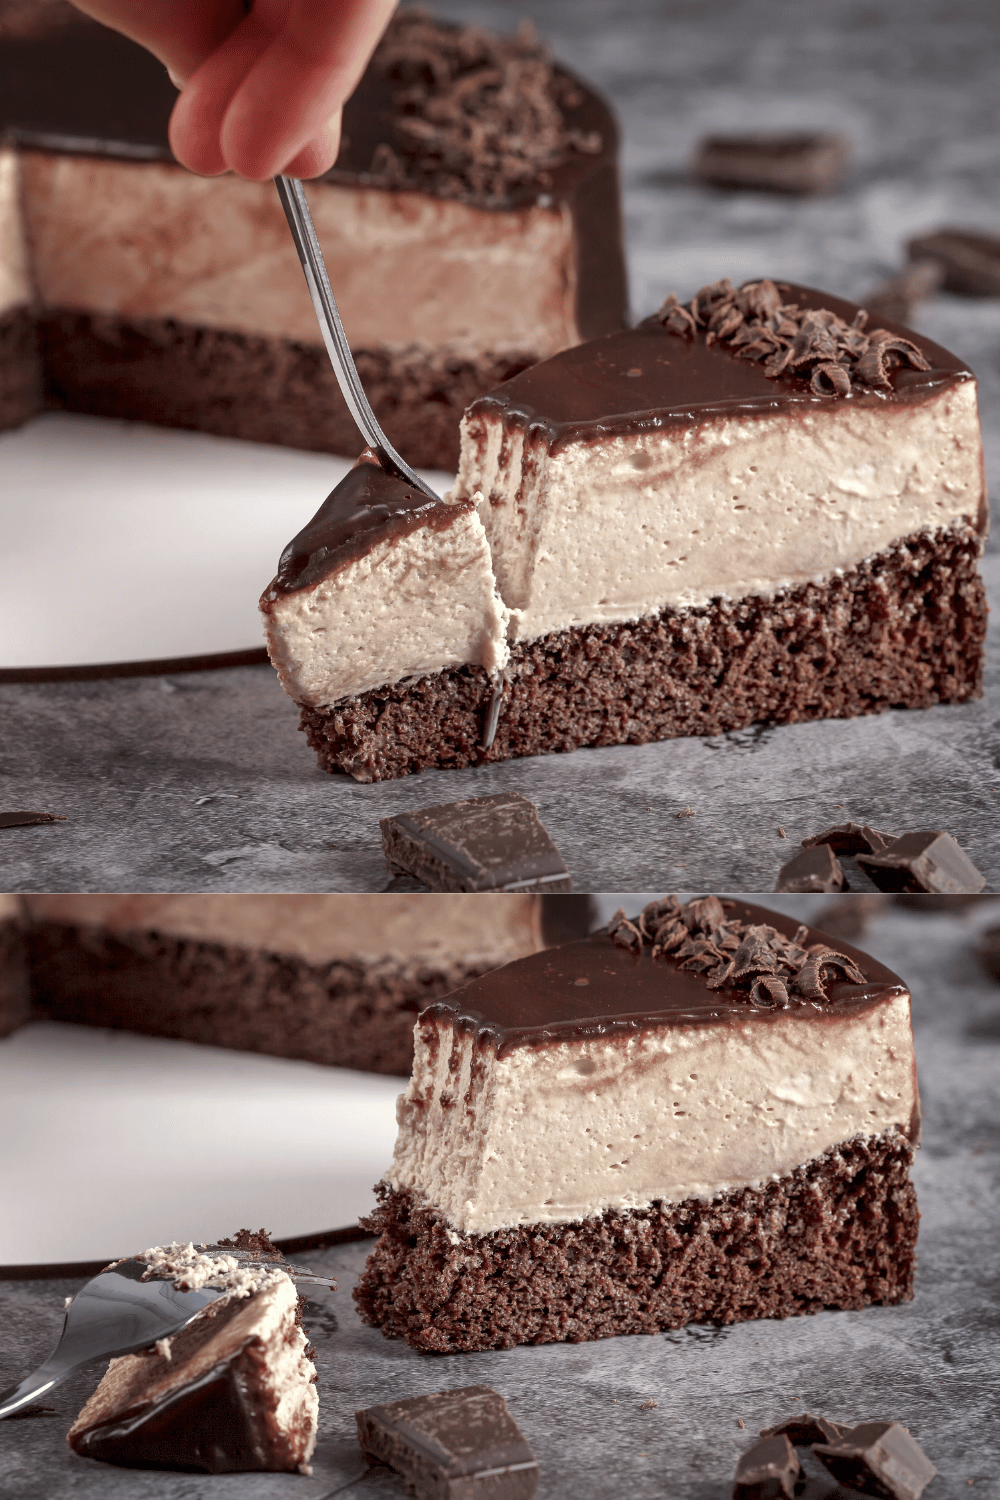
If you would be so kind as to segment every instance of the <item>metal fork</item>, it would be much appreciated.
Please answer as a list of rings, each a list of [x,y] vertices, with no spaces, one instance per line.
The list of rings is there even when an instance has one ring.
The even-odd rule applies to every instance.
[[[398,474],[431,498],[439,498],[430,486],[405,463],[384,434],[367,399],[345,335],[311,214],[301,180],[279,174],[274,180],[304,272],[321,333],[344,399],[368,446],[377,454],[385,471]],[[496,672],[492,679],[492,697],[485,719],[482,742],[484,748],[490,748],[495,737],[503,698],[502,676]]]
[[[227,1294],[224,1290],[206,1287],[193,1290],[178,1290],[170,1279],[142,1279],[149,1266],[136,1259],[130,1259],[104,1271],[87,1283],[67,1306],[61,1335],[55,1350],[41,1366],[19,1383],[0,1394],[0,1420],[39,1398],[70,1375],[90,1363],[152,1346],[156,1341],[179,1332],[209,1303]],[[329,1286],[331,1281],[278,1261],[211,1245],[206,1250],[233,1256],[239,1261],[270,1265],[286,1271],[296,1281]]]

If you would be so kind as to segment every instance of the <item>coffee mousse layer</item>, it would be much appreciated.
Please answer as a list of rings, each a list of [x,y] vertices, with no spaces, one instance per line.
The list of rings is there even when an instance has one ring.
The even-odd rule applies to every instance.
[[[10,343],[27,310],[38,321],[39,358],[26,354],[1,420],[12,426],[43,383],[48,405],[352,454],[361,446],[331,370],[273,184],[198,178],[175,164],[166,129],[176,94],[161,65],[140,47],[94,23],[0,43],[0,138],[10,141],[16,191],[0,254],[5,267],[31,260],[20,291],[0,298],[0,317]],[[614,119],[600,97],[553,65],[536,41],[465,30],[404,13],[395,20],[345,111],[342,149],[335,168],[308,191],[341,311],[370,398],[391,439],[412,463],[455,469],[461,411],[473,396],[557,348],[623,325],[626,301]],[[492,95],[507,78],[524,126],[524,157]],[[496,150],[469,150],[469,121]]]
[[[613,931],[508,965],[426,1010],[419,1021],[413,1076],[398,1108],[399,1138],[372,1227],[382,1232],[357,1297],[365,1316],[391,1334],[427,1348],[470,1348],[672,1326],[688,1318],[775,1315],[910,1296],[917,1209],[905,1175],[920,1129],[908,992],[898,977],[865,955],[760,908],[709,898],[683,906],[666,897],[633,922],[616,918]],[[505,1263],[502,1319],[491,1333],[483,1296]],[[852,1249],[839,1280],[835,1268],[848,1203],[853,1202]],[[860,1184],[878,1177],[879,1207],[870,1215]],[[732,1280],[718,1276],[719,1254],[739,1258]],[[507,1319],[515,1307],[529,1311],[520,1339]],[[795,1225],[812,1221],[807,1261]],[[404,1237],[416,1248],[411,1267],[399,1260]],[[720,1231],[738,1231],[732,1249],[719,1250]],[[627,1285],[620,1302],[612,1286],[620,1275]],[[604,1307],[587,1300],[603,1284]],[[886,1286],[884,1270],[895,1257],[897,1269]]]
[[[541,898],[526,896],[453,897],[382,894],[373,896],[38,896],[26,898],[34,1014],[39,1017],[133,1031],[383,1073],[406,1076],[412,1060],[414,1022],[422,1006],[451,992],[468,978],[543,946]]]

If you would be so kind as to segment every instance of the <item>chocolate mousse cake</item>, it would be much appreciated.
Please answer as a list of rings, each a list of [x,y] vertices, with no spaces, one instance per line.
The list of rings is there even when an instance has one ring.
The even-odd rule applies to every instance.
[[[150,1034],[387,1074],[408,1075],[412,1059],[414,1022],[420,1010],[471,978],[544,946],[542,897],[531,895],[384,895],[38,895],[26,897],[34,1013],[39,1017]]]
[[[30,1018],[31,1010],[27,955],[21,900],[15,895],[0,893],[0,1038],[9,1035]]]
[[[672,297],[642,325],[563,351],[473,402],[463,419],[462,456],[452,503],[475,502],[483,521],[500,597],[511,615],[503,704],[492,743],[479,732],[494,698],[489,673],[473,659],[411,681],[387,672],[384,685],[350,696],[336,670],[322,684],[290,685],[321,766],[371,782],[435,766],[458,766],[573,748],[727,732],[758,722],[788,722],[965,701],[981,693],[986,604],[978,567],[988,516],[974,376],[962,362],[928,340],[894,325],[868,329],[864,310],[815,290],[764,280],[734,288],[727,280],[702,289],[687,307]]]
[[[901,980],[867,955],[771,912],[739,902],[665,897],[630,921],[620,912],[605,932],[510,964],[431,1006],[420,1018],[413,1076],[398,1108],[399,1132],[393,1166],[377,1189],[381,1204],[366,1225],[380,1236],[354,1295],[364,1320],[422,1350],[452,1352],[653,1332],[703,1320],[720,1324],[911,1299],[918,1211],[908,1172],[919,1134],[919,1109],[908,991]]]
[[[300,1301],[292,1278],[278,1266],[200,1252],[192,1245],[175,1244],[144,1251],[151,1276],[188,1287],[218,1287],[222,1293],[177,1333],[140,1352],[112,1359],[106,1373],[69,1431],[68,1442],[78,1455],[125,1467],[220,1473],[261,1470],[311,1473],[309,1461],[316,1442],[318,1403],[315,1366],[300,1318]]]
[[[274,184],[194,176],[172,158],[166,131],[176,92],[161,64],[137,45],[90,21],[44,29],[44,10],[34,36],[21,29],[0,43],[0,341],[0,426],[16,424],[44,405],[354,455],[362,446],[329,364]],[[396,16],[344,113],[343,143],[335,168],[308,187],[310,204],[362,382],[387,435],[409,462],[455,470],[461,412],[471,399],[542,356],[624,324],[626,297],[615,120],[600,96],[557,66],[529,28],[505,37],[479,27],[446,25],[415,9]]]

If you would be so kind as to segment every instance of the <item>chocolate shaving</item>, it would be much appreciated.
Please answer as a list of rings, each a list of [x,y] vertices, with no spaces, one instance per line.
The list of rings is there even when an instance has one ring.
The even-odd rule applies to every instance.
[[[383,187],[420,189],[432,180],[438,197],[470,197],[490,206],[529,184],[544,189],[552,185],[552,171],[572,154],[597,155],[604,148],[599,132],[583,132],[566,125],[565,112],[579,106],[582,95],[572,80],[555,68],[547,48],[539,41],[530,22],[523,22],[515,35],[501,35],[480,26],[451,27],[416,7],[397,12],[375,54],[371,66],[388,79],[392,92],[392,141],[375,148],[369,175]]]
[[[751,1005],[768,1009],[785,1008],[802,999],[818,1005],[828,1002],[828,985],[838,979],[861,985],[867,980],[851,958],[824,943],[808,944],[810,929],[801,923],[790,940],[771,925],[744,923],[726,916],[726,904],[713,895],[681,904],[675,895],[649,903],[635,920],[630,920],[622,907],[615,914],[606,930],[615,943],[637,954],[649,944],[654,962],[671,957],[680,969],[703,974],[709,990],[734,989],[743,993]]]
[[[796,305],[782,303],[778,287],[770,280],[745,283],[738,289],[725,279],[700,289],[688,306],[680,304],[675,294],[669,295],[657,315],[668,332],[689,338],[703,335],[706,344],[727,343],[736,357],[762,362],[764,375],[773,380],[783,375],[807,379],[814,394],[844,397],[856,386],[878,389],[891,388],[890,373],[902,363],[921,371],[931,367],[914,342],[879,328],[866,333],[867,313],[860,310],[851,325],[827,309],[803,310]]]

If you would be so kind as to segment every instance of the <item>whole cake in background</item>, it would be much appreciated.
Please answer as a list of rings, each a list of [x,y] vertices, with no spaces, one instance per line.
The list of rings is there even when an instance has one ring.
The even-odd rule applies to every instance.
[[[353,471],[288,548],[261,603],[269,652],[322,767],[363,781],[587,746],[723,733],[759,722],[785,723],[967,701],[981,693],[987,604],[978,565],[989,520],[974,376],[961,359],[897,325],[873,326],[863,309],[813,289],[764,281],[707,285],[685,306],[673,296],[644,324],[556,353],[472,402],[462,422],[462,458],[452,494],[437,504],[377,469],[378,494],[356,505],[359,477]],[[494,740],[483,734],[499,679],[504,693]]]
[[[0,37],[0,429],[49,406],[355,455],[362,445],[330,367],[274,184],[194,176],[172,160],[166,130],[176,93],[162,65],[137,45],[94,23],[42,9],[35,36],[18,11]],[[344,112],[342,148],[335,167],[307,191],[344,323],[368,396],[390,439],[411,463],[455,469],[460,416],[469,400],[540,357],[623,324],[627,306],[615,121],[599,95],[555,65],[529,27],[512,36],[437,22],[419,10],[398,13]]]
[[[631,920],[619,912],[605,932],[515,962],[471,983],[421,1015],[412,1079],[398,1107],[399,1134],[392,1168],[377,1189],[381,1205],[365,1224],[381,1235],[354,1294],[364,1320],[420,1349],[444,1353],[655,1332],[692,1322],[729,1323],[912,1299],[918,1213],[909,1171],[921,1126],[908,992],[904,982],[869,956],[782,916],[738,901],[665,897]]]
[[[24,930],[10,913],[11,961],[0,981],[9,985],[8,1031],[34,1017],[114,1028],[388,1074],[408,1075],[413,1053],[413,1025],[420,1010],[474,976],[588,929],[588,898],[523,895],[371,895],[36,895],[23,898]],[[22,944],[30,961],[30,1009],[28,976],[18,963]]]

